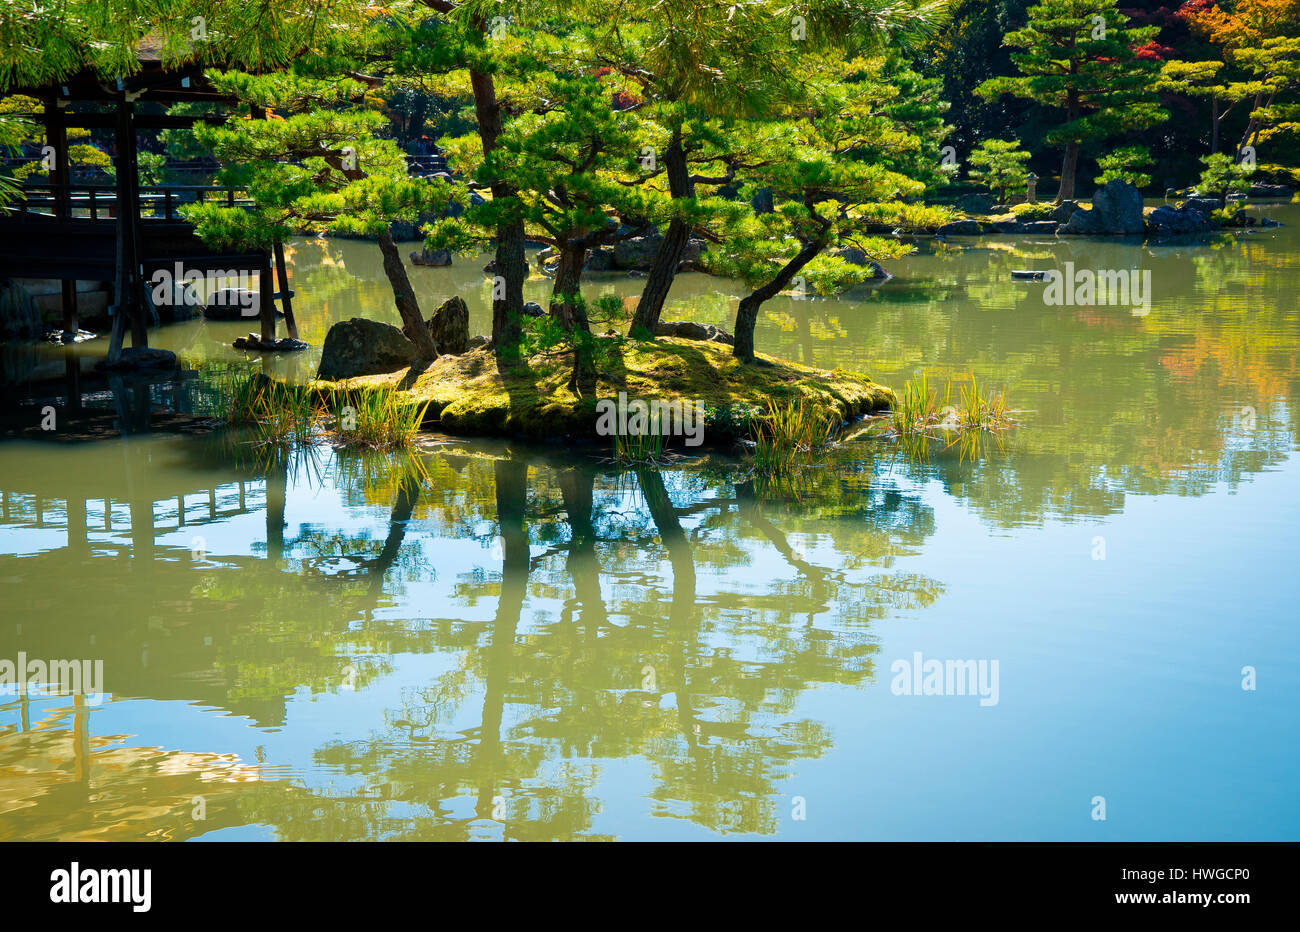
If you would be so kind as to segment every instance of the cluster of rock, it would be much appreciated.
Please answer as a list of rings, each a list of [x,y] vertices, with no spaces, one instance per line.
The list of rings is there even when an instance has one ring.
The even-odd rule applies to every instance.
[[[321,379],[333,380],[398,371],[412,365],[416,359],[416,348],[402,329],[387,323],[363,318],[353,318],[333,324],[325,339],[317,375]],[[460,296],[453,296],[440,305],[425,325],[439,355],[459,355],[487,343],[486,337],[469,337],[469,311],[466,302]]]
[[[333,324],[325,337],[317,378],[335,380],[392,372],[410,367],[416,360],[416,349],[404,330],[390,324],[365,318],[353,318]],[[469,337],[469,311],[466,303],[460,296],[453,296],[441,304],[425,324],[439,356],[460,355],[487,345],[489,341],[485,336]],[[661,321],[656,326],[655,335],[734,345],[734,335],[713,325],[687,321]],[[527,302],[524,313],[531,317],[544,316],[546,312],[536,302]]]
[[[944,224],[936,232],[941,236],[968,236],[994,234],[1095,235],[1154,235],[1161,236],[1202,234],[1220,230],[1221,224],[1215,214],[1225,206],[1223,198],[1189,197],[1177,206],[1162,205],[1149,212],[1144,211],[1141,194],[1135,186],[1120,180],[1113,180],[1093,193],[1090,210],[1074,201],[1067,200],[1054,207],[1047,218],[1028,220],[1005,218],[989,220],[963,219]],[[1277,222],[1267,218],[1257,220],[1240,209],[1227,224],[1235,226],[1274,226]]]
[[[599,247],[589,251],[584,264],[584,270],[598,272],[645,272],[651,267],[663,240],[662,234],[655,229],[647,233],[622,240],[610,246]],[[699,261],[708,244],[702,239],[693,237],[688,240],[677,271],[682,272],[700,271]],[[558,258],[557,251],[550,246],[539,251],[535,257],[539,270],[548,275],[554,274]]]

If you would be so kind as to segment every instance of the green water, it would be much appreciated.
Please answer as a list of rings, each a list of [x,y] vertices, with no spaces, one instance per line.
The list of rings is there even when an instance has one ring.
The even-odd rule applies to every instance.
[[[1294,455],[1300,384],[1300,208],[1276,207],[1284,226],[1206,245],[989,238],[890,263],[892,282],[832,299],[781,297],[765,305],[757,336],[759,350],[825,368],[842,365],[897,387],[918,376],[1005,393],[1021,427],[974,453],[938,450],[921,462],[876,439],[848,441],[795,497],[754,486],[740,461],[714,457],[626,471],[599,460],[600,451],[429,436],[411,457],[363,458],[328,451],[260,462],[217,438],[153,435],[77,445],[11,441],[0,445],[0,657],[103,661],[102,696],[0,694],[0,839],[663,839],[1297,839],[1300,638],[1296,624],[1300,468]],[[359,315],[397,322],[376,249],[360,242],[304,243],[291,249],[301,335],[318,349],[331,322]],[[1042,283],[1012,282],[1011,270],[1065,266],[1151,271],[1151,307],[1046,305]],[[897,669],[923,660],[997,662],[997,690],[979,695],[904,695]],[[487,328],[489,290],[483,260],[410,272],[426,312],[454,293],[470,301],[474,333]],[[678,279],[665,317],[730,324],[739,287],[698,274]],[[195,321],[150,335],[192,362],[245,359],[226,345],[249,326]],[[307,377],[319,358],[312,352],[250,363],[280,376]],[[636,297],[640,280],[592,275],[587,289]],[[4,349],[62,369],[62,350]],[[548,281],[535,280],[527,297],[544,302]]]

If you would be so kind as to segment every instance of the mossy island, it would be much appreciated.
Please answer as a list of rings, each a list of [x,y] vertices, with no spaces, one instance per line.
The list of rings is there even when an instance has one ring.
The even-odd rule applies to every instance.
[[[673,411],[696,406],[702,411],[704,444],[713,447],[748,437],[753,419],[762,415],[769,403],[797,405],[832,423],[839,424],[893,407],[895,393],[866,375],[841,369],[823,370],[760,355],[757,365],[740,362],[725,343],[668,337],[647,341],[612,336],[596,338],[596,355],[600,360],[594,390],[578,394],[571,383],[572,360],[546,353],[505,363],[483,345],[391,372],[312,382],[310,388],[323,394],[345,397],[361,391],[394,389],[409,404],[424,409],[423,424],[450,434],[508,436],[535,440],[600,438],[598,402],[623,397],[629,405],[639,401]],[[667,437],[668,444],[682,443],[683,437]]]

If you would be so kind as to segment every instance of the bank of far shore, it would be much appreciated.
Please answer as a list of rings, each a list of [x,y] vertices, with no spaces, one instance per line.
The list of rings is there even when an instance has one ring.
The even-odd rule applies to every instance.
[[[741,364],[725,344],[659,336],[652,342],[604,338],[596,390],[580,399],[569,387],[570,355],[536,356],[517,366],[500,365],[490,350],[480,348],[390,373],[311,383],[321,394],[335,395],[393,386],[408,394],[412,404],[425,405],[424,426],[457,435],[504,436],[537,440],[597,437],[597,400],[624,398],[704,406],[706,443],[711,445],[749,435],[750,418],[765,411],[768,401],[800,403],[839,422],[894,406],[895,392],[864,375],[838,368],[827,371],[760,355],[761,364]]]

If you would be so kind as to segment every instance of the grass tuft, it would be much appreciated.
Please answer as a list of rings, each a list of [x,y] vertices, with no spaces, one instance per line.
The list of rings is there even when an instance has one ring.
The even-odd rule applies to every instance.
[[[754,465],[759,473],[769,476],[787,475],[811,466],[814,460],[829,444],[837,426],[833,418],[823,410],[807,404],[802,397],[795,401],[777,402],[768,398],[765,413],[753,421],[753,435],[755,444]]]

